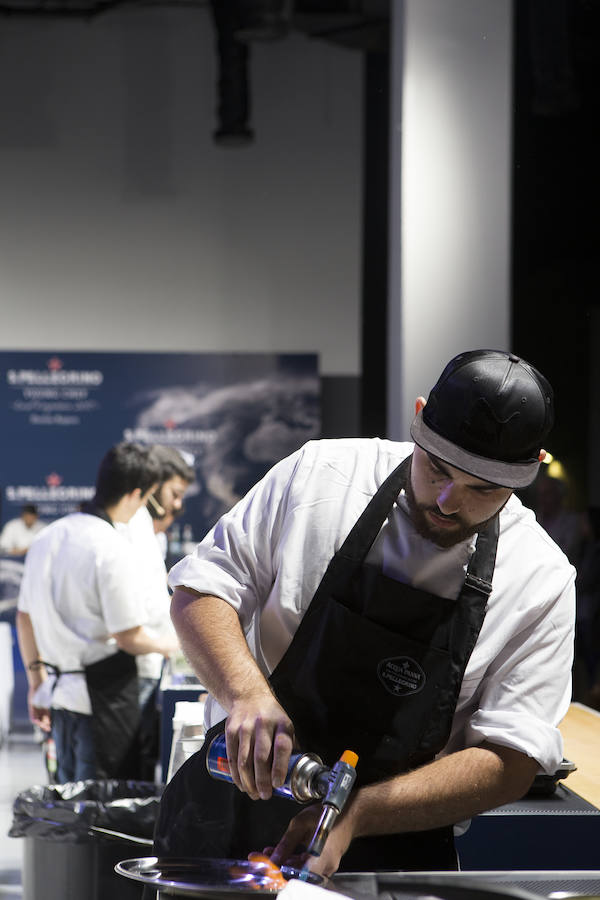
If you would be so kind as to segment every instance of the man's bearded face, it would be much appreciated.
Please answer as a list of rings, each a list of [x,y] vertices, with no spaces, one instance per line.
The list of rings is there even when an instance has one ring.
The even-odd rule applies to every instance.
[[[505,504],[512,493],[511,489],[492,484],[470,475],[431,455],[416,445],[405,490],[411,519],[417,533],[442,548],[449,548],[463,541],[483,528],[488,522]]]

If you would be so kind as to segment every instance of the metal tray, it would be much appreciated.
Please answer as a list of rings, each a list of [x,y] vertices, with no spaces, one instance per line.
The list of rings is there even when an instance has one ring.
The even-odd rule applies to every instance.
[[[357,900],[540,900],[547,897],[552,890],[552,885],[539,892],[523,889],[523,883],[516,879],[514,884],[510,883],[511,873],[412,872],[366,872],[362,873],[338,873],[329,880],[313,875],[308,881],[328,888],[332,893],[332,900],[338,893]],[[122,861],[115,866],[115,871],[121,875],[150,886],[162,896],[170,895],[220,900],[232,900],[236,897],[255,897],[259,894],[275,897],[281,889],[265,883],[265,864],[244,860],[188,858],[167,858],[147,857]],[[299,876],[299,870],[283,866],[281,870],[287,880]]]
[[[276,896],[280,889],[269,876],[264,864],[246,860],[187,858],[167,858],[148,857],[124,860],[116,864],[115,871],[120,875],[153,887],[162,894],[222,900],[226,898],[263,895]],[[299,870],[284,866],[280,869],[285,878],[289,879],[300,876]],[[320,876],[309,874],[307,882],[324,886],[326,880]]]

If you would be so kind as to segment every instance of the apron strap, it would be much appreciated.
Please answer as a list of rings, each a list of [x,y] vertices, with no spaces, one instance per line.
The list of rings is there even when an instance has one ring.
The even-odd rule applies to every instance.
[[[357,565],[362,562],[376,538],[383,523],[389,514],[400,493],[405,486],[412,458],[412,454],[398,465],[385,480],[370,501],[342,544],[337,554],[345,559],[354,561]]]
[[[62,670],[56,665],[41,659],[37,659],[29,664],[28,669],[31,671],[36,671],[43,667],[47,670],[50,676],[54,678],[54,682],[50,690],[50,700],[52,698],[59,679],[61,675],[76,674],[85,674],[85,670],[81,669],[67,670]]]
[[[348,580],[357,573],[363,561],[405,484],[410,465],[411,455],[393,470],[373,496],[336,553],[330,561],[310,604],[305,617],[313,615],[330,594],[334,585]]]
[[[456,603],[456,612],[453,622],[453,631],[459,641],[458,635],[463,635],[463,652],[456,662],[459,688],[482,626],[487,610],[487,602],[492,590],[492,579],[494,570],[499,532],[499,514],[496,514],[478,534],[475,551],[472,555],[467,569],[467,573]]]
[[[475,551],[471,557],[467,569],[463,590],[467,590],[489,597],[492,589],[492,581],[495,564],[499,531],[499,516],[497,513],[478,534]]]
[[[86,514],[98,517],[106,522],[113,527],[115,526],[112,520],[108,515],[105,510],[97,505],[94,500],[91,501],[86,501],[81,504],[80,511]]]
[[[28,665],[28,669],[31,671],[35,671],[39,669],[43,666],[48,670],[49,674],[54,676],[57,680],[61,675],[72,674],[85,674],[85,669],[62,670],[56,665],[41,659],[37,659]]]

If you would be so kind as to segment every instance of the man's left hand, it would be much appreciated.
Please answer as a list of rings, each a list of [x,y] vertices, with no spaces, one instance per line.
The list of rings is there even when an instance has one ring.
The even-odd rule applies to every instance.
[[[30,721],[37,726],[43,731],[47,733],[51,733],[51,714],[49,708],[35,703],[33,699],[37,689],[30,688],[28,692],[28,710]]]
[[[321,804],[314,804],[304,809],[291,820],[285,833],[275,848],[266,848],[265,852],[277,866],[285,865],[301,868],[307,862],[309,871],[328,877],[333,875],[337,870],[344,854],[348,848],[353,837],[350,817],[342,814],[327,838],[322,854],[318,858],[308,854],[307,849],[316,829],[322,810]]]

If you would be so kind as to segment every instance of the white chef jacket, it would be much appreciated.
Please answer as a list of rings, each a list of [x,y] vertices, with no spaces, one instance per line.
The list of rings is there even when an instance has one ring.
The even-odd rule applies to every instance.
[[[146,631],[154,640],[175,633],[170,618],[170,597],[167,585],[167,572],[161,549],[154,530],[152,517],[143,505],[126,524],[117,523],[115,527],[124,535],[131,544],[136,554],[138,571],[138,594],[142,597]],[[137,667],[139,676],[158,680],[161,674],[164,657],[159,653],[149,653],[136,656]]]
[[[7,521],[0,534],[0,552],[9,552],[22,549],[27,550],[38,533],[44,528],[46,523],[38,520],[33,523],[31,527],[27,526],[21,517]]]
[[[17,609],[29,614],[41,659],[56,665],[62,670],[76,670],[114,654],[118,649],[112,634],[145,624],[143,604],[138,595],[138,571],[128,543],[108,522],[94,515],[74,513],[52,522],[39,534],[27,553]],[[58,679],[51,701],[53,706],[85,714],[92,712],[84,675],[63,675]]]
[[[278,464],[221,520],[192,553],[172,568],[169,578],[170,587],[181,585],[221,597],[237,610],[245,631],[256,625],[256,660],[262,672],[268,677],[289,645],[331,559],[386,476],[414,449],[412,444],[375,439],[314,440]],[[570,703],[575,600],[573,566],[537,523],[534,515],[513,495],[501,512],[497,559],[486,617],[464,677],[446,753],[489,741],[521,751],[537,760],[544,771],[554,773],[562,758],[562,740],[557,727]],[[449,549],[442,549],[416,534],[409,517],[405,498],[402,493],[369,552],[368,561],[379,562],[385,575],[452,600],[458,596],[475,543],[475,536]],[[211,698],[208,725],[226,716]]]

